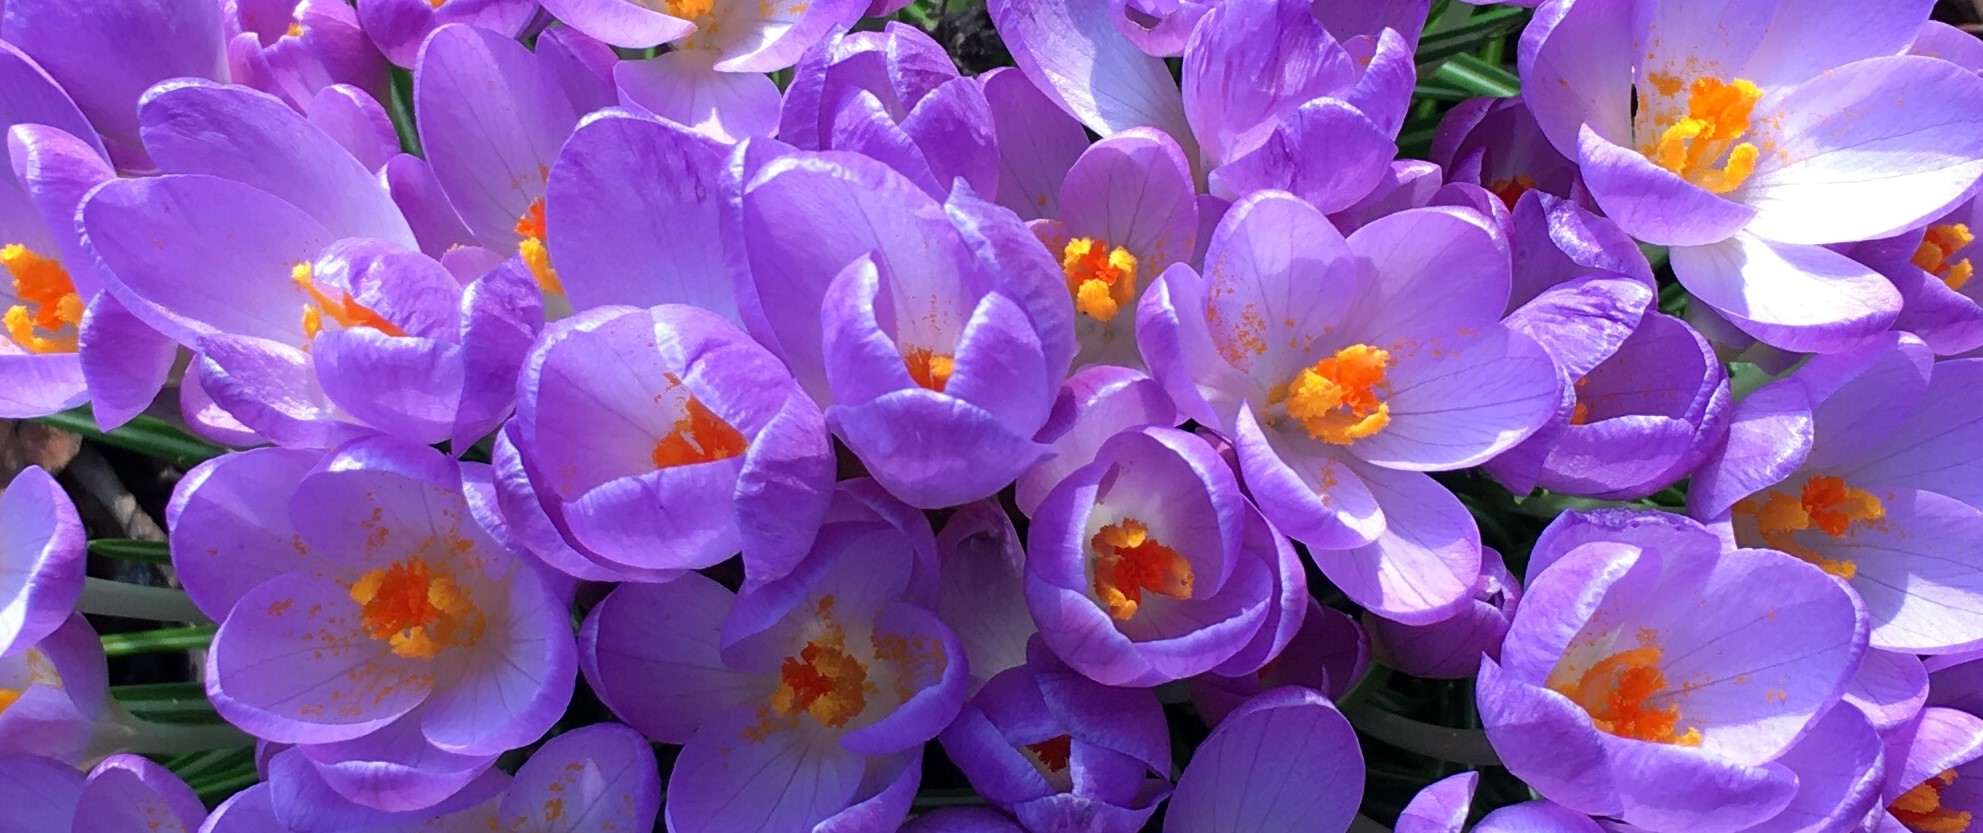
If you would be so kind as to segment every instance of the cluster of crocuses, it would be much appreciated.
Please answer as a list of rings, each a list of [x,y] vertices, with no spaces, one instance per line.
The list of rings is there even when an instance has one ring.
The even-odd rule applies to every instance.
[[[53,478],[32,468],[0,495],[0,774],[1,831],[465,830],[714,833],[1131,833],[1157,823],[1168,833],[1341,833],[1356,820],[1365,776],[1356,731],[1338,707],[1374,660],[1408,675],[1477,679],[1478,716],[1497,758],[1540,797],[1481,818],[1477,831],[1966,833],[1983,797],[1983,358],[1983,285],[1971,260],[1983,157],[1983,42],[1935,22],[1921,0],[1546,0],[1519,39],[1524,98],[1468,100],[1444,115],[1426,160],[1400,158],[1427,0],[990,0],[988,12],[1017,66],[970,76],[884,0],[9,0],[0,6],[0,309],[0,416],[31,419],[86,404],[105,431],[150,410],[234,451],[188,471],[167,509],[173,567],[191,606],[220,625],[203,663],[213,711],[258,741],[263,782],[214,808],[142,752],[160,734],[109,697],[102,649],[82,614],[84,528]],[[1614,507],[1558,516],[1511,571],[1450,485],[1485,483]],[[1429,786],[1396,823],[1400,833],[1460,832],[1476,785],[1470,773]],[[928,802],[916,798],[937,749],[976,794]],[[572,728],[579,679],[620,722]],[[1172,750],[1180,713],[1212,730],[1193,750]]]

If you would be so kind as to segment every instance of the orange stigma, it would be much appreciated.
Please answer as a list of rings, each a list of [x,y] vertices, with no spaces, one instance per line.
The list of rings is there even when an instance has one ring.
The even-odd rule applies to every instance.
[[[769,731],[774,718],[784,718],[788,727],[802,714],[810,716],[824,727],[842,728],[866,709],[869,695],[877,690],[870,678],[868,666],[848,652],[844,629],[833,618],[833,604],[830,596],[820,603],[818,635],[806,642],[797,654],[785,658],[780,666],[778,686],[771,695],[769,712],[762,715],[761,725],[749,731],[761,733]]]
[[[673,424],[671,432],[658,440],[651,453],[656,469],[722,460],[738,456],[745,452],[747,441],[737,430],[691,395],[685,400],[685,414]]]
[[[1526,174],[1518,174],[1510,178],[1497,180],[1488,186],[1487,190],[1501,200],[1508,208],[1513,209],[1521,196],[1535,188],[1534,180]]]
[[[432,659],[447,647],[474,644],[485,627],[485,618],[450,575],[434,572],[427,562],[418,556],[364,573],[350,589],[350,598],[362,607],[362,624],[373,639],[388,642],[394,654],[407,658]]]
[[[518,252],[542,290],[547,293],[558,295],[565,294],[561,281],[551,265],[549,252],[545,243],[546,235],[544,197],[538,197],[532,201],[513,229],[521,238],[518,244]]]
[[[923,388],[939,392],[944,390],[954,369],[954,357],[949,354],[938,354],[927,348],[913,348],[905,355],[904,360],[909,374],[914,381]]]
[[[1918,267],[1940,279],[1952,290],[1961,290],[1973,275],[1974,270],[1970,258],[1951,261],[1951,257],[1974,241],[1974,236],[1965,224],[1935,224],[1927,228],[1922,242],[1912,257],[1912,262]]]
[[[1335,445],[1347,445],[1380,432],[1389,422],[1389,406],[1381,397],[1390,390],[1385,373],[1392,360],[1388,352],[1365,344],[1357,344],[1346,348],[1302,371],[1283,389],[1277,392],[1269,401],[1284,401],[1288,416],[1300,422],[1312,437]]]
[[[1612,654],[1583,673],[1573,688],[1557,690],[1577,703],[1588,712],[1597,728],[1617,737],[1685,746],[1698,746],[1701,739],[1698,729],[1676,732],[1681,712],[1677,703],[1660,708],[1648,702],[1667,688],[1666,680],[1658,665],[1662,652],[1658,647],[1644,646]]]
[[[1067,241],[1062,252],[1062,267],[1079,312],[1105,324],[1109,323],[1133,301],[1136,292],[1137,258],[1123,247],[1110,247],[1106,241],[1082,237]]]
[[[1125,518],[1119,522],[1105,526],[1092,537],[1094,586],[1097,598],[1115,619],[1126,621],[1134,617],[1143,600],[1143,593],[1147,591],[1179,599],[1190,598],[1196,576],[1188,560],[1172,549],[1149,537],[1146,525],[1136,519]]]
[[[323,329],[325,315],[343,328],[368,327],[393,337],[406,336],[406,332],[371,309],[359,303],[347,292],[339,291],[335,300],[317,287],[311,266],[306,263],[299,263],[292,269],[292,281],[305,292],[309,300],[303,306],[302,327],[307,339],[314,339]]]
[[[1760,151],[1755,144],[1737,141],[1749,131],[1751,113],[1763,94],[1753,82],[1740,79],[1728,82],[1704,75],[1695,79],[1687,89],[1687,114],[1662,129],[1656,138],[1645,137],[1641,150],[1652,162],[1711,192],[1722,195],[1740,187],[1752,173]],[[1681,90],[1679,79],[1656,74],[1648,79],[1662,93],[1673,97]]]
[[[1590,406],[1584,400],[1582,394],[1588,384],[1588,377],[1577,379],[1573,386],[1576,398],[1570,421],[1571,425],[1583,425],[1588,424],[1590,417]]]
[[[1888,811],[1908,829],[1917,833],[1967,833],[1973,814],[1967,811],[1954,811],[1942,804],[1942,790],[1956,781],[1957,773],[1951,768],[1915,786],[1900,796],[1888,807]]]
[[[1826,558],[1795,539],[1794,533],[1816,529],[1833,538],[1845,537],[1855,523],[1874,523],[1884,519],[1884,505],[1878,498],[1865,490],[1848,487],[1842,478],[1830,475],[1813,475],[1804,482],[1797,496],[1781,490],[1771,490],[1760,498],[1753,496],[1738,502],[1733,508],[1735,512],[1754,516],[1758,534],[1766,546],[1798,557],[1839,578],[1848,580],[1856,576],[1856,565],[1847,560]]]
[[[5,312],[4,321],[8,335],[23,349],[37,353],[74,352],[77,348],[77,337],[73,329],[80,324],[84,311],[84,303],[77,294],[70,277],[57,260],[38,254],[20,243],[0,247],[0,266],[11,276],[14,293],[21,303],[12,306]]]
[[[1050,773],[1066,771],[1071,757],[1071,735],[1063,734],[1041,742],[1025,745],[1023,748],[1040,768]]]

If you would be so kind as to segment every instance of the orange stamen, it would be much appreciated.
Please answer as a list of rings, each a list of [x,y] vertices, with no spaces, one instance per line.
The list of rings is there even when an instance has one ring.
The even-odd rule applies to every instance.
[[[1956,811],[1942,805],[1942,790],[1956,781],[1957,774],[1953,769],[1945,771],[1915,786],[1897,798],[1888,808],[1889,812],[1907,828],[1916,833],[1966,833],[1972,819],[1972,812]]]
[[[0,265],[11,277],[15,295],[22,303],[10,307],[4,314],[4,323],[9,337],[25,350],[38,353],[73,352],[77,349],[77,337],[74,331],[81,321],[85,307],[66,271],[57,260],[38,254],[20,243],[0,247]]]
[[[1071,735],[1063,734],[1038,743],[1029,744],[1024,747],[1041,767],[1050,772],[1061,772],[1067,768],[1071,755]]]
[[[1751,129],[1750,117],[1763,92],[1752,82],[1740,79],[1728,83],[1706,75],[1695,79],[1688,89],[1687,115],[1662,129],[1656,139],[1641,147],[1642,152],[1656,164],[1711,192],[1723,195],[1740,187],[1752,173],[1760,152],[1755,144],[1737,141]],[[1654,80],[1664,93],[1676,79]],[[1678,94],[1677,87],[1667,94]]]
[[[1920,268],[1942,280],[1952,290],[1961,290],[1973,275],[1974,267],[1969,258],[1950,261],[1956,253],[1974,242],[1974,236],[1964,223],[1931,225],[1925,232],[1923,241],[1912,256],[1912,262]]]
[[[781,665],[779,687],[772,693],[771,706],[780,715],[791,718],[804,713],[826,726],[836,728],[844,726],[866,709],[867,694],[874,689],[869,682],[866,666],[846,652],[844,635],[838,625],[829,624],[823,636],[807,643],[796,656],[788,656]]]
[[[1498,180],[1489,185],[1487,190],[1501,200],[1506,206],[1512,210],[1522,195],[1535,188],[1534,180],[1530,176],[1523,174],[1518,174],[1510,178]]]
[[[555,295],[564,295],[561,281],[550,262],[550,256],[545,243],[546,234],[544,198],[538,197],[531,202],[526,211],[517,222],[514,230],[521,238],[518,244],[518,252],[542,290]]]
[[[1557,690],[1586,709],[1599,730],[1624,738],[1696,747],[1701,739],[1698,729],[1676,732],[1681,716],[1678,704],[1661,707],[1650,704],[1650,700],[1666,689],[1666,681],[1658,666],[1662,651],[1658,647],[1643,646],[1614,654],[1597,663],[1583,673],[1573,688]]]
[[[306,263],[299,263],[292,269],[292,281],[305,292],[309,300],[303,305],[302,327],[307,338],[313,339],[323,330],[323,317],[328,316],[343,328],[368,327],[393,337],[406,336],[406,332],[371,309],[359,303],[347,292],[340,291],[335,298],[323,292],[316,284],[311,266]]]
[[[744,454],[747,441],[734,427],[711,411],[692,395],[686,399],[684,415],[674,423],[671,432],[658,440],[651,453],[653,463],[657,469],[732,458]]]
[[[949,354],[938,354],[927,348],[913,348],[903,357],[910,377],[921,387],[938,392],[944,391],[954,369],[954,357]]]
[[[1850,561],[1825,557],[1796,540],[1795,533],[1816,528],[1832,538],[1841,538],[1851,531],[1853,524],[1878,522],[1884,518],[1884,505],[1878,498],[1865,490],[1848,487],[1841,477],[1829,475],[1814,475],[1805,480],[1796,496],[1784,490],[1771,490],[1760,498],[1753,496],[1736,503],[1735,512],[1754,516],[1758,533],[1766,546],[1798,557],[1840,578],[1849,580],[1856,575],[1856,565]]]
[[[464,591],[445,573],[436,573],[424,559],[415,557],[364,573],[350,589],[350,598],[362,606],[362,625],[373,639],[388,642],[393,652],[400,657],[431,659],[450,646],[474,644],[485,626],[485,618]]]
[[[1389,424],[1389,405],[1382,398],[1389,390],[1385,372],[1392,361],[1388,352],[1365,344],[1355,344],[1300,372],[1285,389],[1277,392],[1273,399],[1285,401],[1288,416],[1300,422],[1312,437],[1337,445],[1345,445],[1376,434]]]
[[[1079,312],[1107,324],[1132,303],[1136,292],[1137,258],[1127,250],[1119,246],[1111,248],[1107,242],[1091,238],[1074,238],[1066,243],[1062,252],[1062,267]]]
[[[1095,591],[1098,599],[1114,618],[1125,621],[1133,618],[1143,601],[1143,592],[1148,591],[1179,599],[1190,598],[1196,577],[1189,561],[1172,549],[1149,537],[1147,526],[1138,520],[1126,518],[1119,522],[1105,526],[1093,536],[1089,544],[1094,551],[1093,570]]]

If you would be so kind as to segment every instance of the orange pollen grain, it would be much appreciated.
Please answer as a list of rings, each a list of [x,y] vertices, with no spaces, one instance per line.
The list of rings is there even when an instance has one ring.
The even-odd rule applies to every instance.
[[[1586,425],[1590,420],[1590,405],[1584,401],[1582,394],[1589,384],[1587,377],[1577,379],[1573,386],[1577,396],[1570,421],[1571,425]]]
[[[1062,267],[1079,312],[1106,325],[1132,303],[1137,290],[1137,258],[1122,246],[1110,247],[1107,241],[1083,237],[1069,240],[1062,249]]]
[[[651,453],[656,469],[722,460],[738,456],[745,452],[747,441],[734,427],[711,411],[692,395],[686,399],[684,415],[673,424],[671,432],[658,440]]]
[[[0,713],[3,713],[24,695],[24,691],[15,689],[0,688]]]
[[[945,389],[954,369],[954,357],[950,354],[935,353],[929,348],[913,348],[903,357],[910,377],[920,386],[933,391],[941,392]]]
[[[1751,129],[1750,116],[1763,93],[1754,83],[1739,78],[1729,83],[1710,76],[1700,76],[1687,87],[1687,114],[1661,130],[1656,138],[1648,137],[1640,150],[1656,164],[1713,193],[1724,194],[1739,188],[1753,172],[1760,152],[1755,144],[1738,141]],[[1663,95],[1678,95],[1678,80],[1663,77],[1652,79]]]
[[[1496,180],[1488,186],[1487,190],[1501,200],[1508,208],[1513,209],[1521,196],[1536,187],[1534,181],[1530,176],[1523,174],[1519,174],[1507,179]]]
[[[1806,479],[1796,494],[1781,490],[1772,490],[1762,495],[1746,498],[1735,505],[1734,512],[1754,516],[1758,533],[1766,546],[1798,557],[1841,579],[1852,579],[1856,574],[1856,565],[1848,560],[1827,558],[1798,540],[1794,534],[1815,529],[1834,539],[1849,534],[1855,523],[1874,523],[1884,519],[1884,505],[1878,498],[1865,490],[1849,487],[1842,478],[1830,475],[1814,475]]]
[[[1912,262],[1918,267],[1940,279],[1952,290],[1961,290],[1973,276],[1974,268],[1969,257],[1950,261],[1956,253],[1970,245],[1975,239],[1965,223],[1931,225],[1925,232],[1923,241],[1912,257]]]
[[[548,249],[546,245],[545,204],[543,196],[532,201],[513,229],[519,236],[518,253],[544,292],[556,295],[564,295],[561,281],[551,264]]]
[[[369,637],[389,643],[392,652],[401,657],[431,659],[450,646],[474,644],[485,626],[485,618],[465,592],[446,572],[436,573],[424,558],[415,557],[364,573],[350,589],[350,598],[361,606],[361,621]]]
[[[1953,769],[1945,771],[1915,786],[1900,796],[1888,807],[1888,811],[1908,829],[1917,833],[1966,833],[1972,819],[1972,812],[1952,810],[1942,804],[1942,790],[1956,781],[1957,774]]]
[[[1288,416],[1301,423],[1311,436],[1334,445],[1347,445],[1380,432],[1389,423],[1389,407],[1382,397],[1390,391],[1385,372],[1391,363],[1389,352],[1365,344],[1357,344],[1346,348],[1302,371],[1270,399],[1285,402]]]
[[[299,21],[292,21],[287,28],[285,34],[290,37],[299,37],[304,33],[304,28]]]
[[[24,349],[36,353],[74,352],[77,348],[77,337],[74,330],[81,323],[85,305],[77,294],[69,275],[56,259],[43,256],[21,244],[11,244],[0,248],[0,265],[11,277],[14,293],[21,303],[7,309],[4,320],[8,336]]]
[[[1029,744],[1024,747],[1043,768],[1051,772],[1062,772],[1067,768],[1071,755],[1071,735],[1063,734],[1038,743]]]
[[[865,710],[867,694],[873,689],[868,680],[868,668],[846,651],[843,636],[837,627],[831,627],[824,636],[807,643],[796,656],[788,656],[781,665],[779,687],[773,692],[771,705],[778,714],[789,718],[805,712],[826,727],[841,728]]]
[[[338,291],[336,299],[322,291],[316,284],[311,266],[306,263],[299,263],[292,269],[292,282],[306,293],[308,300],[303,306],[302,327],[307,338],[314,339],[322,330],[325,315],[343,328],[368,327],[393,337],[406,336],[406,332],[371,309],[357,302],[348,292]]]
[[[1600,730],[1624,738],[1686,746],[1698,746],[1701,739],[1698,729],[1677,732],[1681,709],[1676,704],[1659,707],[1648,702],[1667,688],[1666,680],[1658,665],[1662,652],[1658,647],[1645,646],[1616,653],[1595,664],[1582,675],[1573,688],[1557,690],[1584,708]]]
[[[671,16],[687,20],[696,20],[710,15],[715,5],[715,0],[665,0],[666,13]]]
[[[1105,526],[1092,537],[1094,586],[1097,598],[1116,620],[1132,619],[1143,602],[1143,592],[1148,591],[1179,599],[1190,598],[1196,577],[1189,561],[1175,551],[1150,537],[1146,525],[1138,520],[1127,518]]]

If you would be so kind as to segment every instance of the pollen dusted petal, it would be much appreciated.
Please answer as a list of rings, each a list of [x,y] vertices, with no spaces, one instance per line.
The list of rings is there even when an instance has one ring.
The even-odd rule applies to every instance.
[[[1079,312],[1106,324],[1131,305],[1135,295],[1138,261],[1134,255],[1120,246],[1111,248],[1106,241],[1089,238],[1075,238],[1066,242],[1062,252],[1062,268]]]
[[[1849,580],[1857,574],[1857,566],[1849,560],[1827,558],[1795,540],[1794,533],[1816,528],[1832,538],[1841,538],[1850,532],[1854,523],[1874,523],[1885,519],[1885,507],[1879,499],[1866,490],[1849,487],[1841,477],[1815,474],[1804,481],[1796,496],[1779,489],[1741,500],[1733,508],[1734,513],[1754,515],[1758,533],[1766,546],[1800,558],[1839,578]]]
[[[1283,393],[1288,415],[1299,422],[1315,438],[1336,445],[1345,445],[1376,434],[1389,424],[1389,406],[1382,398],[1390,390],[1385,376],[1392,359],[1388,352],[1365,344],[1357,344],[1346,348],[1302,371],[1288,384]]]
[[[1115,619],[1124,620],[1132,619],[1143,601],[1143,592],[1148,591],[1179,599],[1189,598],[1193,591],[1195,576],[1189,561],[1172,549],[1149,537],[1147,526],[1139,520],[1127,518],[1104,527],[1092,537],[1094,586],[1097,598]]]
[[[448,647],[473,644],[480,636],[486,624],[483,615],[448,573],[436,574],[424,559],[416,557],[364,573],[350,589],[351,599],[361,605],[364,628],[373,639],[388,642],[394,654],[408,658],[432,659]]]
[[[742,455],[748,442],[734,427],[711,411],[692,395],[685,402],[685,414],[673,424],[672,432],[658,440],[652,451],[652,460],[657,469],[726,459]]]
[[[1658,647],[1643,646],[1618,652],[1595,664],[1581,676],[1574,688],[1558,691],[1583,706],[1599,729],[1619,737],[1685,746],[1699,746],[1701,739],[1698,729],[1676,732],[1681,715],[1678,704],[1661,707],[1647,703],[1667,688],[1667,681],[1658,666],[1662,653]]]
[[[0,265],[11,277],[15,295],[23,302],[5,311],[4,320],[8,336],[24,349],[39,353],[74,352],[77,348],[77,337],[74,330],[81,322],[85,306],[77,294],[70,277],[59,262],[17,243],[0,247]]]

